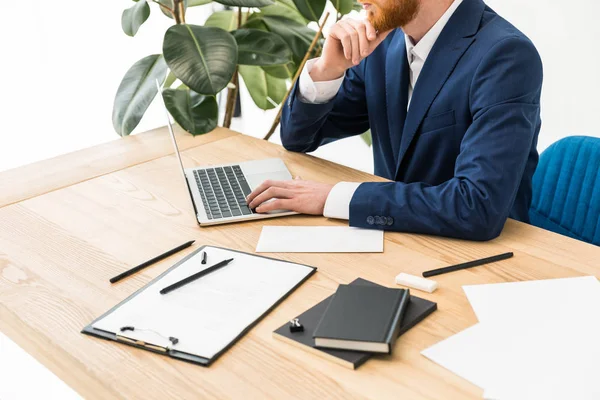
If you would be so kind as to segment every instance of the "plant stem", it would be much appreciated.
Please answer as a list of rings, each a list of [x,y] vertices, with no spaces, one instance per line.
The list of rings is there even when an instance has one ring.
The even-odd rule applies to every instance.
[[[175,20],[177,24],[185,24],[185,8],[183,0],[173,0],[173,15]]]
[[[316,45],[321,35],[323,29],[328,18],[331,13],[327,12],[317,32],[314,37],[312,42],[301,63],[299,66],[293,79],[290,87],[282,101],[277,115],[269,131],[263,139],[268,141],[273,134],[280,122],[282,112],[286,102],[298,79],[309,57]]]
[[[225,113],[223,124],[224,128],[229,128],[231,124],[232,118],[235,111],[235,108],[238,91],[239,83],[239,78],[238,69],[237,64],[231,82],[231,84],[235,87],[228,89],[226,104]],[[238,6],[238,19],[237,28],[239,29],[242,24],[242,8]]]

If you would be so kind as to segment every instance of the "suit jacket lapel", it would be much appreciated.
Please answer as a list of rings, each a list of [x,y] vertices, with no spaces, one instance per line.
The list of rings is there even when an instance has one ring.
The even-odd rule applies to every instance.
[[[397,165],[401,142],[401,134],[403,130],[407,112],[409,76],[409,67],[406,52],[406,48],[404,34],[399,28],[395,32],[387,52],[385,73],[386,75],[386,102],[387,116],[390,135],[390,142],[394,159],[395,165]],[[394,179],[394,175],[386,178]],[[393,175],[393,169],[390,167],[390,171]]]
[[[401,164],[414,138],[416,133],[431,105],[443,86],[450,76],[462,56],[474,40],[474,36],[478,30],[485,6],[481,0],[464,0],[443,30],[427,58],[416,84],[404,126],[396,168],[396,177],[398,175]]]

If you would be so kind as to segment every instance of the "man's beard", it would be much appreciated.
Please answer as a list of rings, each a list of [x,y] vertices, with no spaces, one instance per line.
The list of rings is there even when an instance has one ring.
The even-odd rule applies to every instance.
[[[379,4],[371,3],[368,12],[368,18],[377,32],[385,32],[389,30],[404,26],[411,22],[416,16],[420,8],[420,0],[386,0],[391,3],[381,7]],[[365,3],[370,0],[364,0]]]

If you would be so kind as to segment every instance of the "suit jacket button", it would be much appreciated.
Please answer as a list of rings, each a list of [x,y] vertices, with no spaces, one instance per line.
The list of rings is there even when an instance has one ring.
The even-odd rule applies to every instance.
[[[389,226],[393,225],[394,221],[395,220],[391,217],[388,217],[387,220],[387,225]]]
[[[373,225],[375,221],[374,217],[372,216],[368,216],[367,218],[367,222],[369,225]]]
[[[378,225],[382,225],[383,221],[382,222],[382,217],[380,216],[375,216],[375,224]]]

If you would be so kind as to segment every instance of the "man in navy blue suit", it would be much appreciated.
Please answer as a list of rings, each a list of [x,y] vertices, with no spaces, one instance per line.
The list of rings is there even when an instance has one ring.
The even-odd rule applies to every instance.
[[[367,21],[343,20],[332,27],[320,58],[308,62],[283,111],[281,135],[283,145],[290,151],[309,152],[324,144],[371,130],[376,174],[392,181],[383,183],[360,183],[341,182],[335,185],[299,180],[284,182],[266,181],[249,196],[250,206],[260,212],[283,209],[349,220],[351,226],[438,235],[473,240],[491,240],[499,235],[508,217],[527,222],[532,189],[532,177],[538,161],[537,140],[540,127],[540,98],[542,83],[542,63],[534,46],[528,38],[479,0],[366,0]]]

